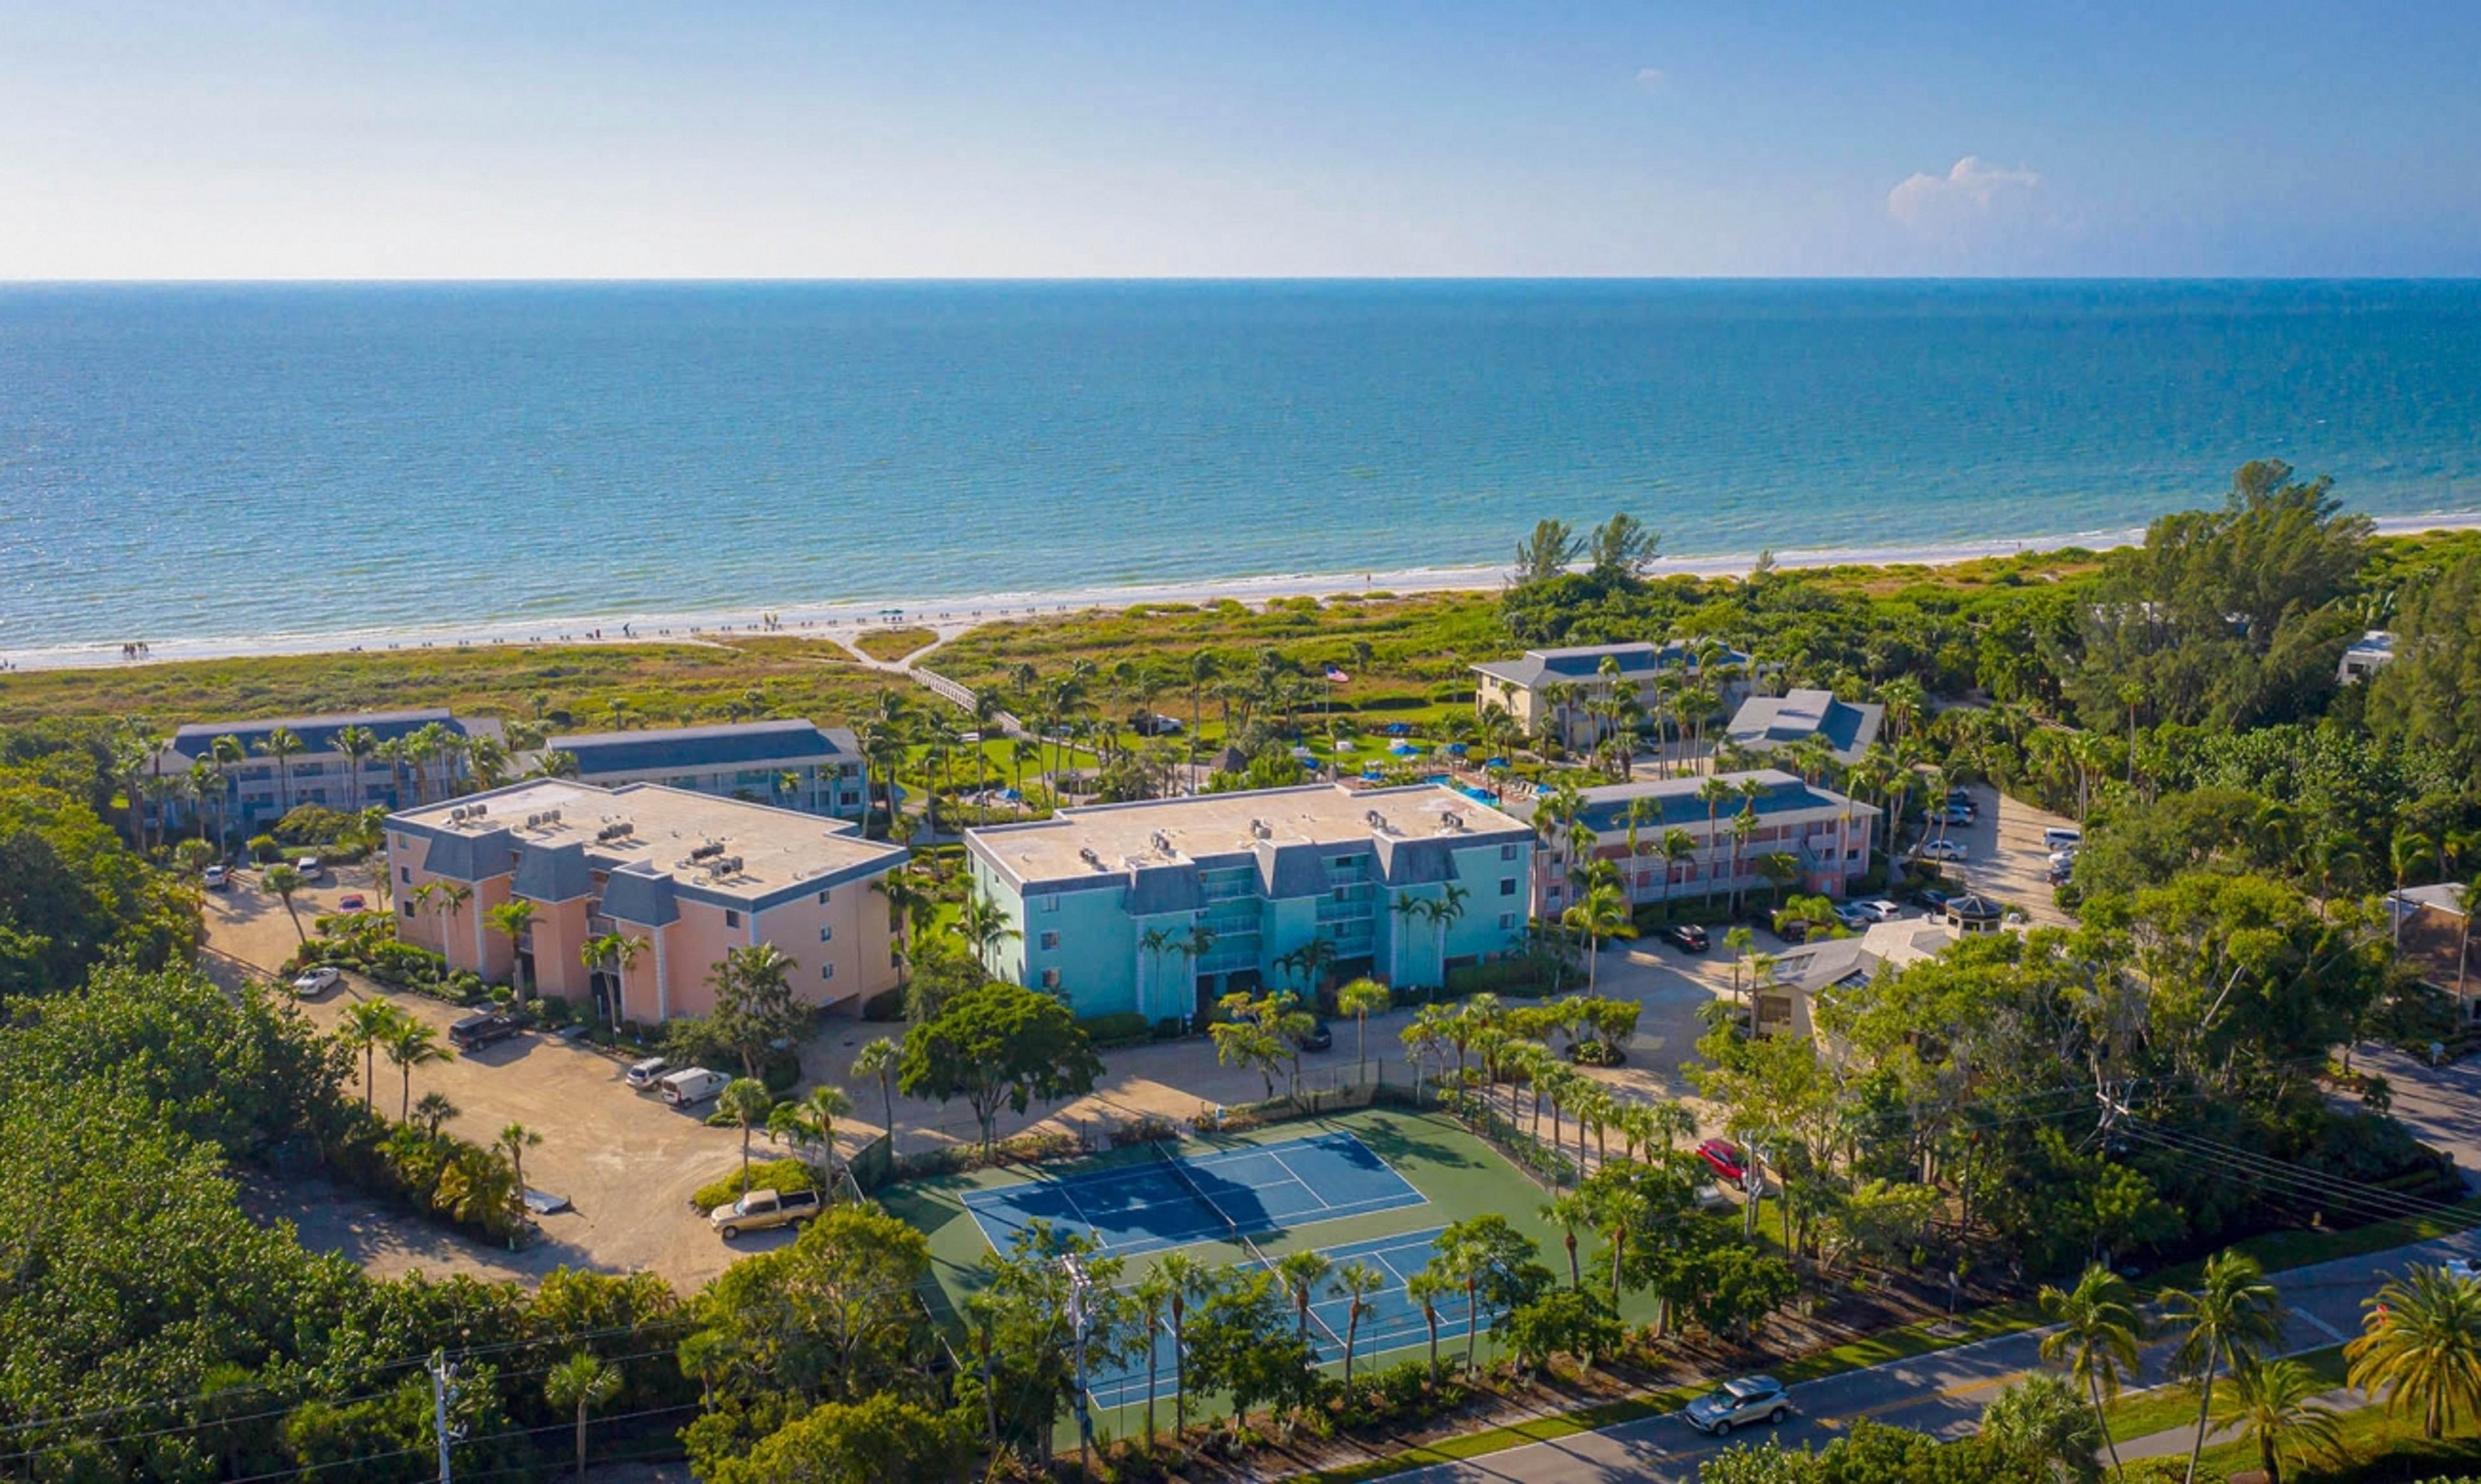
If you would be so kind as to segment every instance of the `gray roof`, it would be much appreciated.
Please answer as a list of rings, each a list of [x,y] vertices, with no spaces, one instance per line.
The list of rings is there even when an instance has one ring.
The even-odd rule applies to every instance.
[[[1697,794],[1706,779],[1684,777],[1611,785],[1583,790],[1581,820],[1598,834],[1625,834],[1630,804],[1640,797],[1651,801],[1652,814],[1639,823],[1640,843],[1671,826],[1706,825],[1710,807]],[[1753,802],[1758,817],[1806,810],[1841,810],[1849,802],[1843,795],[1806,784],[1794,776],[1774,768],[1719,774],[1722,780],[1736,786],[1752,779],[1764,790]],[[1751,804],[1737,794],[1715,805],[1713,818],[1726,821]],[[1509,802],[1508,812],[1529,820],[1538,808],[1539,797]]]
[[[1694,653],[1685,642],[1674,640],[1658,646],[1645,641],[1528,650],[1520,659],[1477,664],[1472,668],[1512,685],[1527,688],[1556,680],[1582,681],[1596,677],[1606,657],[1613,659],[1624,676],[1645,676],[1669,667],[1684,666],[1694,669]],[[1729,652],[1724,663],[1746,664],[1746,655]]]
[[[1885,710],[1878,704],[1842,702],[1824,690],[1799,689],[1779,697],[1753,696],[1743,702],[1728,726],[1730,741],[1739,745],[1763,751],[1813,736],[1823,737],[1842,761],[1854,761],[1877,739]]]
[[[634,862],[615,869],[608,875],[601,904],[602,914],[620,921],[650,927],[666,925],[678,918],[673,878],[646,863]]]
[[[1128,893],[1123,904],[1125,912],[1132,917],[1148,917],[1171,913],[1193,913],[1205,905],[1202,884],[1195,865],[1179,864],[1139,866],[1131,870]]]
[[[1456,879],[1453,853],[1458,842],[1435,838],[1403,839],[1388,836],[1375,841],[1382,879],[1391,887],[1435,884]]]
[[[365,727],[381,742],[408,736],[434,722],[451,732],[468,736],[499,735],[497,721],[464,722],[443,708],[428,709],[187,724],[176,730],[170,743],[172,750],[193,760],[210,755],[216,738],[233,736],[255,754],[257,744],[280,725],[300,737],[307,753],[332,752],[335,734],[348,726]]]
[[[591,867],[582,844],[567,844],[533,846],[522,851],[511,890],[515,895],[543,902],[559,902],[584,898],[591,894]]]
[[[823,729],[805,719],[795,718],[703,726],[566,735],[548,738],[546,747],[575,755],[579,777],[734,767],[764,762],[843,762],[858,756],[849,731]]]
[[[431,835],[422,867],[427,873],[466,882],[480,881],[510,872],[517,863],[513,839],[508,828],[493,828],[477,832],[443,832]]]

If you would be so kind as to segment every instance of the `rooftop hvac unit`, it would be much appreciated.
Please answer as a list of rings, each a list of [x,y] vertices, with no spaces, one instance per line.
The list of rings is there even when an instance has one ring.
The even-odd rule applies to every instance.
[[[1441,828],[1447,832],[1460,832],[1463,827],[1463,821],[1459,814],[1450,811],[1441,814]]]
[[[1103,863],[1098,853],[1091,847],[1081,847],[1079,853],[1081,860],[1093,867],[1100,869]]]
[[[561,810],[556,807],[545,812],[544,816],[546,822],[557,824],[561,820]]]
[[[1151,842],[1155,849],[1162,854],[1168,855],[1173,854],[1173,846],[1166,833],[1158,829],[1152,834]]]
[[[694,861],[704,861],[722,854],[725,848],[722,844],[710,842],[693,847],[690,853],[690,858]]]
[[[1271,827],[1262,819],[1253,818],[1249,821],[1249,830],[1252,836],[1259,839],[1267,839],[1271,837]]]
[[[487,814],[487,804],[477,803],[470,806],[469,815],[473,818],[482,818]]]
[[[449,818],[452,823],[462,823],[468,817],[469,812],[465,806],[457,806],[452,808]]]

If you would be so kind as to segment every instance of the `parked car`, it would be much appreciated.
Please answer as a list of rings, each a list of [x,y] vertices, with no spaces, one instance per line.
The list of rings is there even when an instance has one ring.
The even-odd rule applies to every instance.
[[[1969,803],[1948,803],[1943,810],[1940,817],[1948,826],[1963,826],[1972,824],[1977,817],[1977,810]]]
[[[1837,920],[1843,927],[1857,931],[1866,929],[1875,919],[1863,904],[1851,902],[1838,903],[1834,909]]]
[[[1735,1144],[1720,1138],[1709,1138],[1697,1148],[1697,1155],[1720,1179],[1737,1188],[1745,1188],[1747,1179],[1746,1159]]]
[[[230,882],[230,875],[227,868],[222,865],[210,865],[203,869],[201,883],[205,889],[220,891],[228,889]]]
[[[321,859],[315,856],[304,856],[298,859],[294,868],[300,875],[306,879],[316,879],[324,873],[324,865]]]
[[[1950,898],[1950,894],[1939,888],[1924,887],[1912,893],[1912,899],[1919,905],[1935,914],[1942,913]]]
[[[689,1068],[664,1075],[658,1081],[665,1102],[672,1106],[686,1108],[718,1096],[730,1080],[725,1074],[703,1068]]]
[[[457,1021],[449,1028],[448,1037],[452,1044],[461,1050],[477,1050],[515,1035],[521,1028],[516,1021],[507,1014],[495,1011],[475,1014]]]
[[[1711,1436],[1726,1436],[1735,1426],[1760,1422],[1779,1425],[1790,1412],[1785,1387],[1772,1376],[1759,1375],[1735,1380],[1689,1404],[1684,1415],[1691,1425]]]
[[[366,898],[359,893],[349,893],[340,897],[337,905],[339,912],[359,912],[365,910],[367,905]]]
[[[2460,1258],[2448,1258],[2440,1265],[2447,1277],[2466,1282],[2481,1280],[2481,1266],[2470,1260]]]
[[[291,985],[296,996],[308,997],[323,994],[336,985],[342,976],[336,968],[323,965],[312,968],[300,975]]]
[[[2052,852],[2047,859],[2049,867],[2055,871],[2073,869],[2077,853],[2075,849]]]
[[[1301,1050],[1308,1052],[1323,1052],[1331,1049],[1333,1045],[1333,1031],[1328,1022],[1321,1017],[1315,1020],[1312,1028],[1298,1038],[1298,1044]]]
[[[817,1214],[823,1207],[820,1192],[813,1190],[780,1192],[770,1188],[748,1191],[736,1201],[714,1209],[708,1218],[724,1239],[731,1240],[745,1231],[756,1231],[790,1225],[797,1227]]]
[[[630,1087],[641,1090],[653,1085],[670,1068],[667,1059],[660,1054],[643,1058],[632,1064],[624,1073],[624,1080]]]
[[[1858,906],[1875,922],[1893,922],[1901,915],[1901,906],[1892,899],[1883,898],[1862,901]]]
[[[1796,945],[1805,943],[1812,929],[1812,924],[1805,919],[1794,918],[1784,921],[1775,930],[1777,936],[1786,943]]]
[[[1661,936],[1684,952],[1702,953],[1708,950],[1711,945],[1710,935],[1703,925],[1691,923],[1671,924],[1663,929]]]
[[[1969,850],[1963,843],[1949,839],[1933,839],[1922,843],[1915,852],[1919,859],[1946,862],[1965,862],[1969,857]]]
[[[2071,827],[2049,827],[2044,830],[2044,843],[2047,847],[2053,850],[2067,849],[2081,846],[2082,837],[2080,828]]]

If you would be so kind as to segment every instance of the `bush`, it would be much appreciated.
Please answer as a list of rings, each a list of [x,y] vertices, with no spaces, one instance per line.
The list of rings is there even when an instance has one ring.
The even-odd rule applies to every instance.
[[[273,834],[261,834],[249,838],[246,847],[251,859],[263,864],[280,860],[283,848]]]
[[[1154,1038],[1159,1041],[1179,1040],[1188,1034],[1187,1022],[1182,1016],[1163,1017],[1155,1023],[1153,1029]]]
[[[891,988],[874,996],[865,1001],[862,1010],[862,1020],[872,1023],[888,1023],[900,1021],[903,1018],[903,994],[901,988]]]
[[[698,1188],[691,1198],[691,1205],[703,1212],[732,1202],[749,1189],[774,1189],[778,1191],[808,1190],[820,1187],[815,1174],[805,1162],[796,1159],[780,1159],[751,1164],[745,1185],[741,1169],[736,1165],[727,1177]]]
[[[1096,1049],[1110,1049],[1145,1044],[1153,1038],[1152,1026],[1140,1012],[1117,1012],[1083,1018],[1076,1023]]]
[[[1483,992],[1521,998],[1538,998],[1552,991],[1556,966],[1546,956],[1531,954],[1484,963],[1449,968],[1445,978],[1448,997],[1460,999]]]

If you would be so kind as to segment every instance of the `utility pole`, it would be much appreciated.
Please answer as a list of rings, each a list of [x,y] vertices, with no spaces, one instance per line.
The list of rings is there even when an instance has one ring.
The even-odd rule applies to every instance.
[[[1067,1314],[1073,1329],[1075,1382],[1073,1405],[1080,1435],[1080,1478],[1090,1478],[1091,1425],[1085,1378],[1085,1348],[1089,1316],[1086,1306],[1090,1293],[1090,1285],[1083,1265],[1073,1253],[1062,1257],[1061,1262],[1070,1286]]]
[[[444,1351],[434,1350],[429,1365],[433,1389],[435,1432],[440,1484],[452,1484],[451,1449],[454,1439],[449,1420],[449,1408],[458,1395],[455,1368],[446,1362]]]

